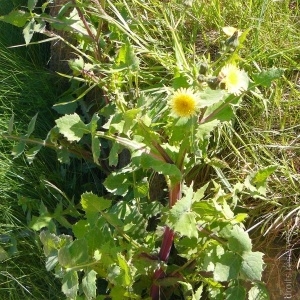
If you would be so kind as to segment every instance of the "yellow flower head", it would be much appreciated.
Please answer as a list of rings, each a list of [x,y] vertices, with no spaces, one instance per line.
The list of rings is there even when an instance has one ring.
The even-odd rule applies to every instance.
[[[174,92],[169,101],[169,106],[171,107],[172,113],[174,116],[179,117],[185,117],[187,118],[192,116],[195,115],[198,109],[198,95],[190,88],[180,88]]]
[[[218,76],[220,82],[225,84],[225,87],[228,92],[237,96],[241,94],[242,92],[247,90],[249,83],[249,78],[247,74],[244,70],[241,70],[234,65],[230,64],[228,64],[222,68]]]

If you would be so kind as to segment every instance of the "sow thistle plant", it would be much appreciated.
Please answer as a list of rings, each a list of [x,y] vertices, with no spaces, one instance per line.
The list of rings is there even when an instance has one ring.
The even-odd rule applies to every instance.
[[[39,231],[46,258],[46,268],[62,280],[62,290],[68,299],[250,299],[268,299],[267,292],[261,280],[263,265],[263,253],[253,251],[251,241],[243,223],[248,215],[235,212],[240,196],[244,194],[262,198],[266,197],[266,182],[269,175],[275,170],[273,166],[248,175],[244,181],[233,183],[226,179],[222,171],[226,164],[217,157],[217,152],[210,149],[211,139],[218,128],[230,125],[244,93],[267,81],[273,80],[278,74],[267,73],[255,74],[252,87],[247,73],[236,64],[237,51],[245,39],[244,33],[239,38],[239,45],[231,52],[225,52],[217,65],[211,64],[204,73],[201,81],[197,69],[204,58],[199,58],[199,62],[189,62],[175,30],[170,33],[174,46],[174,53],[165,53],[166,49],[154,49],[137,31],[148,31],[144,24],[135,22],[132,30],[123,16],[128,6],[120,3],[122,13],[108,0],[109,16],[98,1],[89,1],[88,7],[79,1],[71,1],[66,8],[73,8],[71,21],[62,9],[57,24],[55,16],[50,18],[53,28],[64,21],[74,40],[78,41],[77,50],[78,58],[69,62],[74,76],[63,75],[71,80],[86,83],[86,90],[98,85],[106,95],[100,110],[93,113],[88,120],[79,114],[77,107],[80,96],[71,102],[60,102],[60,111],[68,112],[56,120],[56,124],[43,142],[33,137],[36,116],[29,125],[27,134],[21,137],[13,136],[13,119],[3,137],[20,141],[14,147],[14,154],[19,157],[23,152],[32,160],[44,145],[56,150],[61,163],[69,163],[71,155],[83,158],[105,172],[103,183],[106,191],[100,195],[87,190],[79,199],[70,199],[62,192],[63,200],[53,212],[42,204],[39,212],[30,223],[32,229]],[[8,21],[21,16],[26,42],[31,41],[27,33],[28,22],[41,22],[46,13],[32,15],[36,2],[30,1],[30,13],[16,11],[1,20]],[[197,179],[205,166],[210,166],[214,172],[209,180],[200,184]],[[101,24],[105,23],[110,37],[115,39],[115,54],[111,54],[113,41],[105,44]],[[164,22],[172,27],[172,10],[170,6],[162,7]],[[103,42],[103,62],[93,51],[99,47],[99,39]],[[130,153],[127,162],[121,168],[119,161],[127,148]],[[93,75],[93,83],[84,77],[86,64]],[[165,179],[159,184],[154,182],[155,174],[160,174]],[[26,143],[36,145],[28,150],[24,147]],[[60,234],[62,227],[71,234]],[[150,68],[154,60],[159,68]],[[209,83],[213,77],[215,85],[210,88]],[[162,70],[166,73],[165,79],[161,76]],[[152,190],[161,190],[154,196]],[[129,17],[134,12],[127,11]],[[166,59],[171,67],[166,67]],[[90,47],[84,46],[87,40]],[[149,27],[148,38],[152,32]]]

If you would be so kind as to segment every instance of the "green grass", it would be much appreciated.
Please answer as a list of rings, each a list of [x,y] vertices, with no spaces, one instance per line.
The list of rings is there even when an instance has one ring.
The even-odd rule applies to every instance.
[[[6,252],[1,254],[0,281],[0,299],[60,299],[60,283],[46,270],[41,247],[37,243],[38,238],[27,227],[30,211],[25,212],[19,204],[20,199],[31,201],[32,213],[36,213],[42,199],[47,201],[47,192],[44,187],[43,178],[49,179],[60,178],[59,166],[53,153],[43,151],[38,160],[29,166],[24,158],[13,159],[11,153],[12,143],[1,139],[0,144],[1,151],[0,160],[0,245]],[[44,63],[43,51],[23,48],[15,49],[6,48],[22,41],[20,31],[9,25],[0,23],[1,34],[0,39],[0,130],[7,130],[9,120],[14,113],[16,120],[16,131],[21,134],[25,132],[31,118],[38,112],[39,116],[37,123],[36,135],[41,137],[45,136],[54,123],[54,115],[51,107],[57,96],[55,90],[50,82],[55,82],[55,77],[38,66]]]

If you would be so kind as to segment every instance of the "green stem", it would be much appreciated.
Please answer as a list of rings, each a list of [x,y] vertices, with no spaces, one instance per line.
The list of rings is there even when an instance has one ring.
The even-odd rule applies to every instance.
[[[224,108],[230,104],[236,97],[232,96],[229,96],[225,101],[224,103],[219,106],[219,107],[206,117],[201,119],[199,122],[201,124],[206,123],[214,119],[217,114],[224,110]]]
[[[153,149],[154,148],[161,156],[166,163],[174,164],[174,162],[167,153],[161,146],[158,142],[153,136],[146,125],[140,120],[139,119],[139,124],[140,126],[143,130],[145,134],[144,136],[149,140],[149,147]]]
[[[93,158],[91,153],[90,152],[83,149],[70,144],[71,143],[65,142],[68,144],[66,145],[58,145],[51,143],[47,142],[44,140],[38,139],[19,136],[16,136],[8,134],[2,133],[1,136],[9,140],[17,141],[26,143],[27,144],[41,145],[48,148],[56,150],[60,147],[65,148],[68,152],[77,156],[81,158],[83,158],[89,161],[93,161]]]

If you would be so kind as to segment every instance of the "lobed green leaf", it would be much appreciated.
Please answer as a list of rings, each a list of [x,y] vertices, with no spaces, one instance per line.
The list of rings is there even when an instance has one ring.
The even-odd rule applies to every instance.
[[[66,115],[60,118],[55,121],[59,130],[59,132],[65,136],[68,140],[72,142],[74,141],[78,141],[82,138],[84,134],[88,133],[87,127],[83,122],[79,116],[80,115],[74,114],[70,114],[72,115]]]

